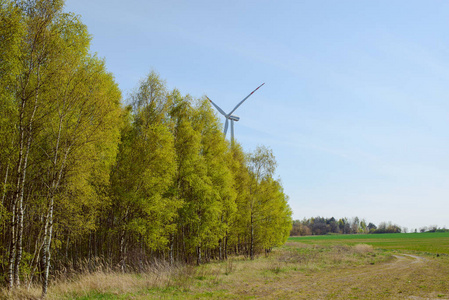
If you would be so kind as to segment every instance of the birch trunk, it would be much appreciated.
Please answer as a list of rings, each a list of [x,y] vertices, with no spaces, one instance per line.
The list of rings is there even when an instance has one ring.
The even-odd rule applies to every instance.
[[[16,207],[19,195],[20,189],[20,185],[22,173],[22,165],[25,135],[25,131],[23,126],[23,122],[25,103],[26,103],[23,98],[22,101],[21,110],[19,116],[19,137],[20,135],[19,144],[19,154],[17,166],[17,177],[16,190],[13,196],[11,203],[11,230],[10,244],[8,266],[8,273],[7,278],[8,286],[11,290],[14,286],[14,266],[16,255],[16,225]]]
[[[50,187],[50,189],[48,193],[49,201],[47,218],[46,220],[44,234],[44,245],[43,258],[44,270],[42,286],[42,296],[44,299],[47,293],[51,254],[51,245],[52,237],[53,221],[54,199],[56,192],[59,187],[65,167],[67,160],[68,155],[71,149],[71,145],[68,145],[61,162],[59,169],[57,169],[61,139],[62,127],[64,115],[60,114],[59,119],[58,133],[55,146],[53,162],[54,173]]]
[[[226,260],[228,259],[227,254],[228,238],[227,240],[228,234],[227,230],[226,233],[226,235],[224,239],[225,239],[224,242],[224,259]]]
[[[122,230],[120,237],[120,268],[123,273],[126,271],[126,247],[125,238],[125,234]]]
[[[254,219],[253,212],[251,209],[250,231],[250,259],[253,260],[254,258]]]
[[[170,259],[170,265],[173,265],[174,263],[174,235],[171,235],[170,242],[171,240],[170,245],[170,255],[169,253]]]
[[[17,210],[17,243],[16,256],[14,264],[14,282],[16,286],[20,286],[20,281],[19,272],[22,256],[23,226],[24,212],[23,207],[23,203],[25,188],[27,165],[28,167],[28,159],[30,151],[32,145],[33,135],[33,124],[36,113],[38,106],[39,96],[40,74],[39,75],[40,69],[38,65],[37,70],[37,87],[35,94],[33,108],[28,125],[28,134],[26,148],[26,152],[24,157],[22,170],[22,174],[19,193],[18,197]]]
[[[201,254],[201,246],[198,246],[197,249],[197,265],[200,265],[202,261]]]
[[[7,186],[9,171],[9,161],[8,161],[5,177],[3,191],[2,199],[1,204],[3,206],[5,201],[7,190]]]
[[[15,272],[15,263],[17,251],[17,225],[18,227],[17,218],[18,220],[17,211],[17,206],[20,196],[21,190],[21,186],[24,168],[23,170],[24,151],[25,145],[25,127],[24,125],[25,111],[27,100],[25,89],[28,83],[29,75],[28,76],[25,85],[21,87],[22,91],[21,103],[19,117],[19,153],[17,165],[17,177],[16,188],[11,204],[11,234],[10,247],[8,269],[7,282],[8,280],[8,286],[10,289],[14,287]]]

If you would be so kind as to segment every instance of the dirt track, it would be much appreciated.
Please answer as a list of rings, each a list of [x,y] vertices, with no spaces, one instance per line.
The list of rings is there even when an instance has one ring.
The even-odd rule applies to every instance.
[[[398,254],[393,257],[392,261],[380,264],[317,272],[309,274],[297,273],[290,273],[284,278],[280,278],[266,282],[261,286],[248,285],[242,294],[248,296],[252,295],[258,298],[285,299],[449,299],[447,270],[435,260],[408,254]],[[438,282],[435,281],[435,276],[439,271],[444,278]]]

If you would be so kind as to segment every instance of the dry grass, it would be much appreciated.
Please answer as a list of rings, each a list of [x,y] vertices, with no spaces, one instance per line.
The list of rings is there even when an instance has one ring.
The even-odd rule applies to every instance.
[[[296,242],[287,243],[281,251],[278,251],[278,260],[285,263],[286,265],[291,264],[294,269],[299,269],[303,271],[314,271],[338,267],[339,268],[352,267],[352,266],[373,264],[388,260],[390,257],[375,254],[372,246],[363,244],[359,244],[354,246],[343,245],[323,246],[301,244]]]
[[[274,250],[269,257],[260,257],[253,261],[238,256],[223,262],[214,262],[197,267],[191,266],[172,266],[162,263],[151,268],[147,265],[145,272],[124,274],[112,271],[107,272],[101,271],[86,272],[68,279],[63,276],[52,284],[49,290],[49,299],[197,299],[238,299],[253,298],[276,299],[344,299],[357,298],[361,299],[436,298],[448,299],[449,291],[446,283],[449,276],[449,256],[427,256],[423,259],[374,249],[368,245],[361,244],[353,246],[342,245],[324,246],[305,245],[295,242]],[[41,291],[37,289],[28,293],[20,291],[10,297],[16,299],[37,299]]]
[[[109,273],[97,272],[95,273],[82,275],[71,281],[63,281],[57,282],[50,288],[49,299],[58,299],[62,295],[66,295],[87,296],[93,291],[100,294],[109,293],[117,295],[127,293],[133,293],[143,288],[152,287],[160,287],[167,283],[168,279],[165,275],[158,276],[151,274],[131,274]]]
[[[362,244],[358,244],[354,246],[354,250],[355,252],[363,254],[368,253],[373,253],[374,251],[374,249],[372,245]]]
[[[177,265],[171,265],[162,261],[155,261],[151,264],[145,264],[142,268],[142,272],[136,273],[137,272],[126,273],[114,271],[101,261],[95,268],[94,263],[85,261],[87,262],[79,265],[77,274],[72,268],[67,268],[60,270],[52,281],[48,290],[47,299],[54,299],[84,297],[87,299],[92,294],[104,294],[119,295],[129,293],[136,293],[143,289],[160,288],[166,288],[174,285],[179,286],[185,285],[185,281],[195,272],[193,266]],[[41,295],[41,287],[37,285],[33,285],[29,288],[20,288],[10,291],[3,289],[0,290],[0,299],[40,299]]]
[[[32,300],[37,299],[35,300],[40,299],[40,291],[41,291],[40,287],[37,287],[33,286],[28,289],[26,288],[22,288],[16,289],[13,291],[9,291],[5,289],[0,289],[0,299],[28,299]]]

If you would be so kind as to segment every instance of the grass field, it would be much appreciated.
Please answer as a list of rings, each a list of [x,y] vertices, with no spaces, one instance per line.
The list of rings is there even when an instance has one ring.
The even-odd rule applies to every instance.
[[[185,265],[172,266],[165,264],[154,270],[138,274],[108,273],[97,272],[82,274],[73,278],[62,278],[53,282],[49,289],[48,299],[295,299],[449,299],[449,276],[448,233],[426,233],[422,234],[337,235],[302,237],[292,237],[285,245],[274,250],[268,257],[260,256],[253,261],[240,257],[232,257],[226,261],[217,261],[196,267]],[[39,299],[40,290],[37,286],[28,290],[20,290],[11,295],[5,290],[0,291],[0,298],[13,299]]]
[[[371,245],[376,248],[388,250],[411,251],[434,253],[442,253],[449,254],[449,232],[437,232],[433,233],[428,233],[376,234],[341,235],[304,236],[302,237],[290,237],[289,241],[320,245],[339,244],[353,245],[362,243]]]

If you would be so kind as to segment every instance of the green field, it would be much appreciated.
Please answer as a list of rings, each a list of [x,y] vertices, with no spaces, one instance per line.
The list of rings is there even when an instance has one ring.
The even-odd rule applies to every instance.
[[[349,245],[362,244],[368,244],[379,249],[406,251],[415,251],[433,253],[442,253],[449,254],[449,232],[437,232],[433,233],[419,233],[373,234],[338,235],[307,236],[295,237],[290,237],[288,241],[295,242],[299,242],[309,244],[345,244]]]

